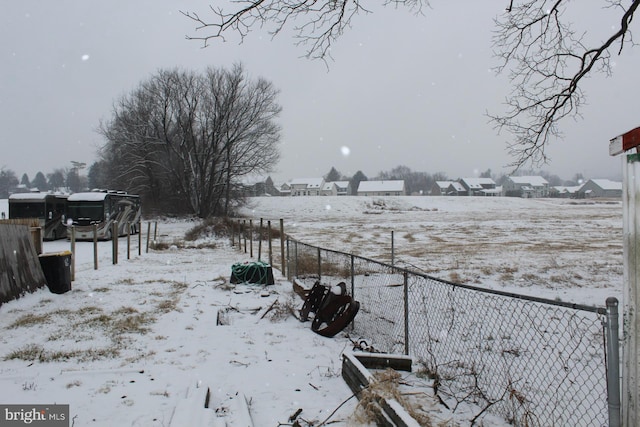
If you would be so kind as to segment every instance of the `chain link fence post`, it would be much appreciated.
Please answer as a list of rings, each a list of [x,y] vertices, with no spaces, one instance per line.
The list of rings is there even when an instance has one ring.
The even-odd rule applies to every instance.
[[[404,354],[409,356],[409,301],[408,296],[409,298],[408,285],[408,275],[407,271],[404,271],[403,274],[404,298],[404,335],[405,333],[404,342],[405,340],[404,347]]]
[[[615,297],[611,297],[606,299],[606,320],[605,329],[606,351],[608,403],[609,421],[609,427],[621,427],[620,375],[619,340],[618,301]]]

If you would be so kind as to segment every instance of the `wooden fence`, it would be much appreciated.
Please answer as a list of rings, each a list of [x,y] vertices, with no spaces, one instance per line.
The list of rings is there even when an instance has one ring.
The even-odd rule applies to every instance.
[[[32,226],[27,225],[13,224],[2,222],[0,226],[0,304],[16,299],[28,292],[32,292],[46,285],[46,281],[40,264],[33,238]]]

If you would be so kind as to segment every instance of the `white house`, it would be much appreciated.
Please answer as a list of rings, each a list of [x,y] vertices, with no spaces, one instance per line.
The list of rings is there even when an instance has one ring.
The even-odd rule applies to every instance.
[[[458,181],[465,189],[468,196],[496,196],[500,195],[500,191],[496,187],[496,183],[490,178],[463,178]]]
[[[549,197],[549,184],[547,180],[540,176],[511,176],[506,178],[506,179],[502,186],[504,195],[511,196],[518,196],[527,198],[540,197]]]
[[[294,179],[288,182],[289,187],[291,196],[318,196],[322,195],[322,191],[324,186],[324,178],[303,178],[301,179]]]
[[[323,187],[322,191],[322,195],[330,196],[334,196],[351,195],[351,186],[349,181],[335,181],[333,182],[326,182]]]
[[[401,196],[405,195],[405,185],[404,180],[384,180],[382,181],[361,181],[358,187],[357,194],[359,196]]]
[[[430,195],[434,196],[447,195],[447,190],[449,187],[454,181],[435,181],[431,189]]]
[[[575,198],[581,186],[556,186],[551,188],[550,189],[550,197],[569,198]]]

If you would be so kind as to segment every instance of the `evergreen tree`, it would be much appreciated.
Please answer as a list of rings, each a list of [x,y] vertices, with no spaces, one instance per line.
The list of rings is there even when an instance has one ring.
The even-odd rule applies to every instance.
[[[350,181],[351,189],[351,194],[353,195],[357,195],[358,185],[359,187],[360,182],[369,180],[368,179],[365,175],[364,175],[362,171],[357,171],[355,175],[348,181]]]
[[[32,188],[36,188],[41,191],[48,191],[49,188],[45,176],[42,172],[38,172],[35,177],[32,183]]]
[[[327,182],[331,182],[340,181],[342,176],[341,173],[336,170],[335,167],[332,167],[328,174],[324,177],[326,183]]]
[[[22,176],[20,184],[25,186],[27,188],[31,188],[31,185],[27,174],[25,172]]]

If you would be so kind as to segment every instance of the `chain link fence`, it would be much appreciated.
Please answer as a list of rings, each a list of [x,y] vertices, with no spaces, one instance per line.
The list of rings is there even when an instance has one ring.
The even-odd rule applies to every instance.
[[[487,411],[500,416],[515,426],[592,426],[615,425],[611,420],[607,381],[614,377],[613,388],[618,388],[617,350],[607,365],[606,337],[611,336],[606,329],[607,324],[614,323],[614,344],[617,349],[617,307],[614,322],[608,321],[611,315],[606,308],[583,306],[452,283],[398,267],[345,253],[311,246],[294,240],[287,240],[287,276],[309,289],[317,279],[330,286],[345,281],[350,295],[361,304],[350,334],[364,339],[378,352],[410,354],[421,370],[433,380],[434,391],[452,410],[464,403],[472,403],[482,408],[478,416]],[[609,379],[606,366],[614,366]]]

